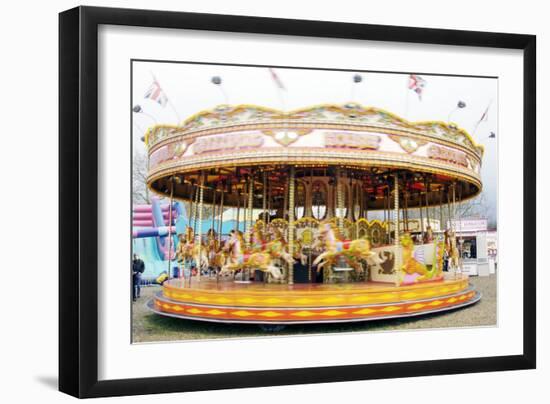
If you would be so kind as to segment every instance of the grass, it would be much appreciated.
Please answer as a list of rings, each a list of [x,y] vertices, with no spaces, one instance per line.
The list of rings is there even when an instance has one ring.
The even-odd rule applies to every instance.
[[[364,331],[405,330],[427,328],[494,326],[497,322],[497,305],[496,301],[497,287],[497,278],[495,274],[488,277],[471,277],[470,281],[478,291],[482,293],[481,301],[471,306],[447,312],[431,314],[415,317],[358,322],[354,323],[319,324],[291,325],[276,333],[265,332],[256,325],[240,324],[225,324],[204,322],[172,318],[154,314],[147,309],[146,303],[161,288],[157,286],[142,288],[142,297],[133,303],[132,310],[133,319],[132,326],[133,341],[137,343],[142,342],[150,342],[245,337],[295,335]]]

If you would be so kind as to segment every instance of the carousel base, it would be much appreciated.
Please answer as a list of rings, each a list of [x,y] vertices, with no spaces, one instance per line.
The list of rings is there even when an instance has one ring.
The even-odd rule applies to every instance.
[[[164,283],[162,291],[148,302],[148,307],[154,312],[160,315],[193,320],[230,323],[271,324],[331,323],[362,321],[414,316],[450,310],[473,304],[480,300],[481,294],[470,286],[466,275],[461,275],[457,278],[398,287],[376,282],[339,284],[297,284],[293,285],[267,284],[255,282],[248,284],[238,284],[231,281],[204,278],[199,281],[193,279],[191,286],[180,279],[173,279]]]

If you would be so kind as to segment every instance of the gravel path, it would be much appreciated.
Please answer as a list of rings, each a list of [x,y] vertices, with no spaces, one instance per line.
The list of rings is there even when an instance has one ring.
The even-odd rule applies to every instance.
[[[328,324],[318,325],[292,325],[275,334],[264,332],[257,325],[223,324],[202,322],[170,318],[151,313],[145,306],[146,302],[161,288],[157,286],[143,288],[141,298],[133,304],[133,320],[132,329],[134,342],[148,342],[199,339],[227,338],[261,336],[332,333],[336,332],[404,330],[409,329],[432,328],[485,326],[495,326],[497,322],[497,307],[496,303],[497,285],[497,278],[495,274],[488,277],[471,277],[470,281],[478,291],[482,293],[481,301],[471,306],[442,313],[400,319],[369,321],[354,323]]]

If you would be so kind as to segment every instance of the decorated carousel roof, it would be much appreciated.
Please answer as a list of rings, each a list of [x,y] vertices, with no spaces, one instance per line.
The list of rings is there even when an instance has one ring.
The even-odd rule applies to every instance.
[[[343,124],[365,126],[382,129],[392,129],[418,135],[439,138],[459,144],[476,152],[481,157],[483,153],[483,146],[476,143],[468,132],[454,124],[440,121],[425,121],[411,122],[385,110],[373,107],[367,107],[354,103],[349,103],[344,105],[332,104],[324,104],[292,110],[287,112],[271,108],[245,104],[235,106],[227,105],[220,105],[210,110],[206,110],[196,113],[185,120],[179,125],[155,125],[146,132],[146,144],[151,148],[169,138],[186,134],[190,135],[209,129],[229,129],[234,126],[254,124],[293,123],[310,123]]]
[[[341,167],[347,170],[353,178],[362,179],[367,193],[372,188],[379,190],[380,177],[373,180],[373,175],[388,177],[391,172],[411,173],[410,189],[421,191],[427,181],[431,183],[431,189],[448,189],[449,185],[458,181],[462,198],[472,197],[481,191],[480,170],[484,146],[478,145],[465,130],[453,124],[439,121],[410,122],[392,113],[376,108],[350,103],[344,105],[324,104],[286,112],[254,105],[221,105],[211,110],[202,111],[188,118],[179,125],[156,125],[147,131],[145,139],[149,156],[148,186],[154,191],[167,195],[168,179],[178,174],[184,181],[175,191],[175,198],[189,199],[192,193],[186,183],[196,183],[199,173],[207,173],[207,184],[235,183],[238,188],[241,177],[268,171],[270,182],[282,186],[287,166],[297,166],[297,176],[332,176],[332,167]],[[415,182],[416,174],[425,175]],[[369,176],[361,175],[368,171]]]

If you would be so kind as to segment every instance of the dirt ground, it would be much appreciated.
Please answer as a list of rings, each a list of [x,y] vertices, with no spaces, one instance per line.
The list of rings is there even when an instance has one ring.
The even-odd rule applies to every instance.
[[[497,322],[497,275],[492,275],[488,277],[471,277],[470,281],[482,295],[481,301],[473,305],[447,312],[400,319],[391,319],[351,323],[329,324],[291,325],[276,333],[263,331],[257,325],[212,323],[165,317],[152,313],[146,306],[147,301],[160,290],[159,286],[143,287],[140,299],[133,303],[132,310],[133,319],[132,324],[133,341],[136,343],[201,339],[232,338],[241,337],[268,336],[308,334],[335,333],[339,332],[405,330],[410,329],[433,328],[486,326],[494,326]]]

